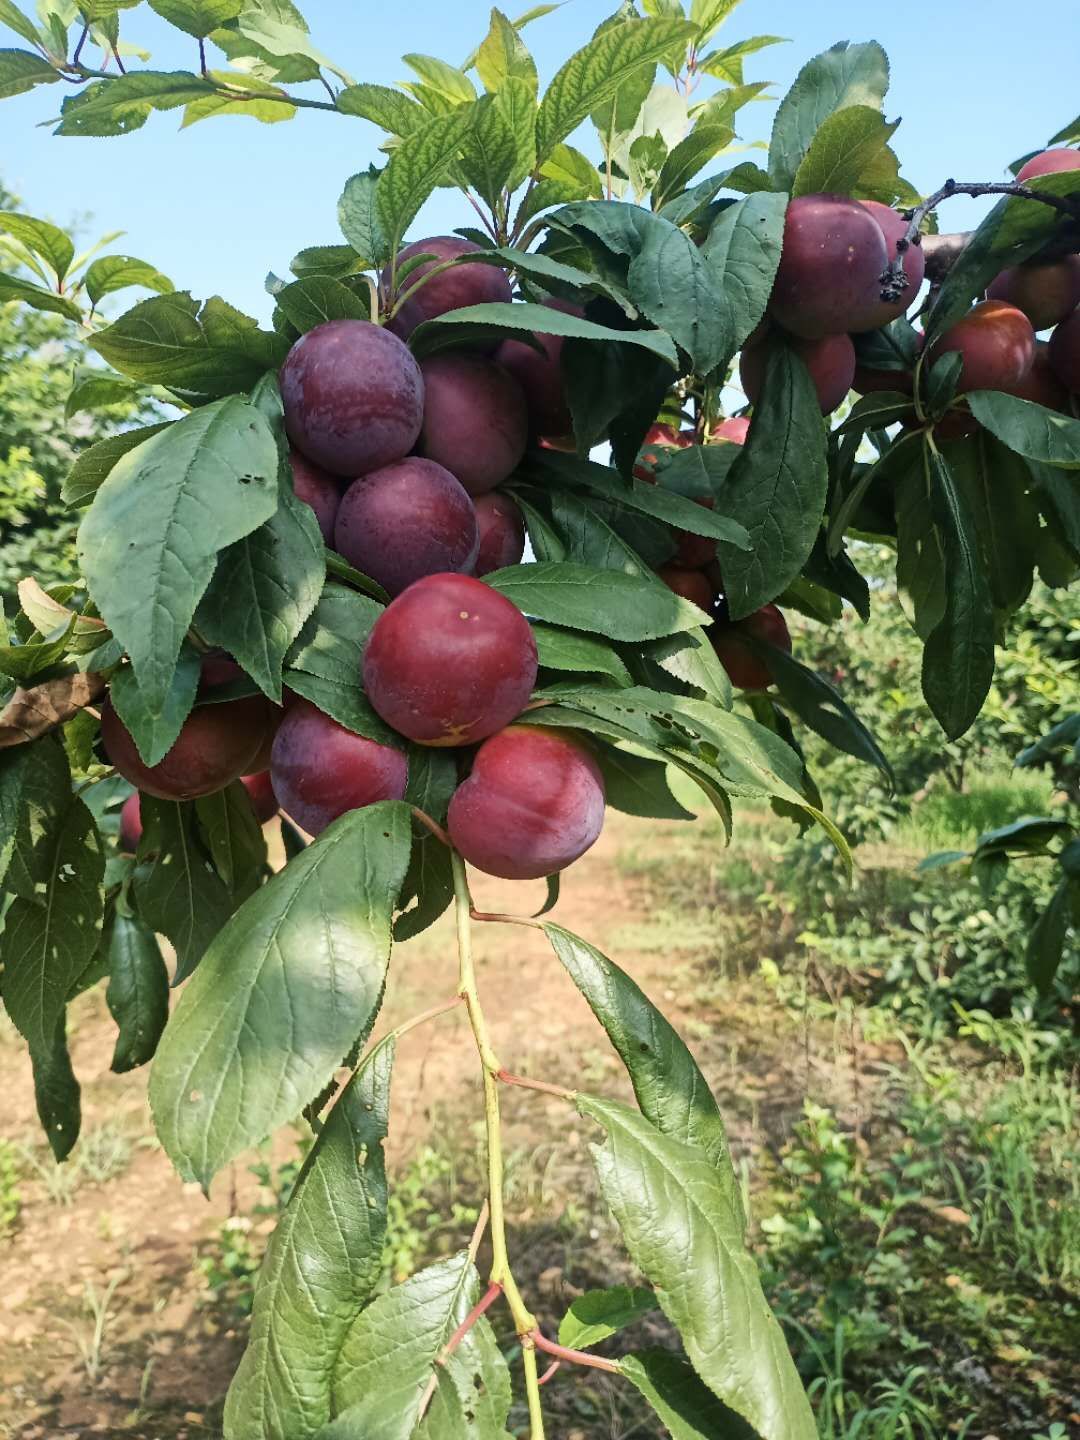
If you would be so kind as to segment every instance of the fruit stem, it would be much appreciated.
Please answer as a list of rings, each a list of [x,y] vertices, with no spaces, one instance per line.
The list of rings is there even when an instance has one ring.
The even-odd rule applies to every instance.
[[[539,1399],[538,1378],[533,1338],[538,1323],[525,1304],[511,1270],[507,1251],[504,1204],[504,1169],[498,1083],[497,1076],[503,1068],[492,1048],[477,988],[472,950],[471,923],[472,903],[463,859],[454,849],[450,850],[454,883],[459,965],[458,993],[465,1003],[483,1072],[492,1258],[489,1283],[500,1288],[508,1303],[522,1348],[531,1425],[531,1440],[544,1440],[544,1428]]]
[[[583,1351],[568,1348],[549,1340],[537,1329],[531,1337],[536,1348],[560,1360],[590,1368],[594,1368],[613,1373],[621,1373],[618,1362]]]
[[[369,316],[372,324],[379,324],[379,295],[377,285],[370,275],[362,275],[369,290]]]
[[[483,1296],[470,1311],[439,1352],[436,1358],[436,1363],[444,1366],[469,1332],[495,1300],[502,1292],[502,1286],[492,1282]]]
[[[396,1027],[389,1033],[397,1039],[416,1028],[456,1008],[462,1003],[461,995],[455,995],[450,999],[419,1013]]]
[[[482,912],[475,909],[470,909],[470,918],[479,922],[505,923],[520,925],[541,930],[545,929],[543,923],[532,918],[497,912]]]
[[[431,817],[417,807],[413,806],[412,811],[413,817],[424,826],[438,839],[450,849],[452,843],[446,830]]]
[[[514,1074],[503,1068],[497,1074],[496,1078],[503,1083],[556,1096],[572,1103],[576,1103],[577,1097],[574,1091],[550,1083],[532,1079]]]

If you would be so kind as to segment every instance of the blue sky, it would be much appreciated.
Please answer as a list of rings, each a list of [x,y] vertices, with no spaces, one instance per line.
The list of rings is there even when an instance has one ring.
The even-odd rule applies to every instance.
[[[56,113],[64,88],[57,84],[0,103],[0,178],[19,193],[29,211],[63,223],[92,214],[85,233],[121,228],[127,235],[113,247],[151,261],[200,298],[216,292],[265,320],[271,307],[262,285],[268,268],[285,274],[290,257],[305,245],[340,242],[335,204],[346,177],[378,157],[376,128],[358,119],[301,110],[293,121],[268,127],[240,117],[209,120],[178,134],[178,114],[157,114],[135,134],[109,139],[58,138],[39,125]],[[746,80],[772,80],[778,98],[807,58],[838,40],[878,39],[890,56],[893,82],[884,108],[889,119],[904,118],[895,141],[907,178],[927,192],[951,174],[958,179],[1002,179],[1007,161],[1046,142],[1078,109],[1076,57],[1080,52],[1080,13],[1075,0],[1030,0],[1021,10],[1004,0],[936,0],[935,5],[858,3],[854,0],[743,0],[718,37],[725,45],[759,32],[784,35],[792,41],[748,58]],[[391,83],[408,75],[398,56],[414,49],[459,63],[487,29],[488,5],[478,0],[419,0],[393,7],[347,5],[338,0],[300,0],[316,45],[358,79]],[[526,36],[545,81],[614,7],[612,0],[572,0],[528,28]],[[146,6],[122,15],[124,37],[152,49],[155,68],[194,68],[196,41],[177,40]],[[447,231],[474,218],[464,200],[444,190],[428,204],[413,232],[416,236]],[[741,111],[743,139],[767,139],[775,104],[762,102]],[[969,228],[980,214],[980,202],[958,198],[942,213],[943,228]],[[504,8],[515,14],[527,1],[517,0]],[[22,43],[3,31],[2,45]]]

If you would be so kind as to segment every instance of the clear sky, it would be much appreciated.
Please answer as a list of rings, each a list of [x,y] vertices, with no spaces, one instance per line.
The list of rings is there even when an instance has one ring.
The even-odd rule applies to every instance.
[[[106,140],[56,137],[40,124],[56,114],[66,85],[52,85],[0,103],[0,178],[20,195],[29,211],[63,223],[92,214],[84,233],[122,228],[127,236],[113,247],[150,261],[202,299],[215,292],[265,320],[271,307],[262,282],[269,268],[285,274],[290,257],[303,246],[340,242],[335,205],[346,177],[379,157],[376,127],[354,118],[301,110],[293,121],[267,126],[245,118],[211,119],[178,134],[179,112],[152,115],[142,131]],[[894,141],[907,179],[926,193],[950,175],[971,181],[1001,178],[1010,159],[1040,146],[1080,110],[1080,3],[1068,0],[941,0],[926,4],[855,0],[742,0],[719,33],[724,45],[760,32],[788,36],[791,43],[760,52],[746,60],[746,80],[772,80],[778,98],[808,57],[840,40],[878,39],[890,56],[893,78],[884,113],[904,121]],[[358,79],[390,84],[409,75],[398,56],[414,49],[459,63],[487,30],[488,5],[478,0],[418,0],[396,5],[357,5],[354,0],[300,0],[316,45]],[[573,0],[527,28],[526,37],[545,81],[614,7],[613,0]],[[175,38],[146,5],[122,13],[122,36],[153,51],[154,68],[196,68],[196,42]],[[442,233],[474,218],[462,197],[443,190],[428,204],[412,234]],[[767,139],[775,104],[768,101],[740,111],[743,139]],[[957,197],[942,213],[943,228],[970,228],[980,214],[980,202]],[[516,15],[528,0],[514,0],[502,7]],[[23,44],[3,30],[0,46]]]

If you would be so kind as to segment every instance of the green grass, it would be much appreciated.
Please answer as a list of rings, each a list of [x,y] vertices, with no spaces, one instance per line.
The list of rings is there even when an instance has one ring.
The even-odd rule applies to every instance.
[[[1010,822],[1023,814],[1038,815],[1049,813],[1053,792],[1049,779],[1037,773],[1019,774],[1003,767],[974,776],[964,792],[954,790],[942,783],[937,784],[898,826],[893,837],[897,846],[924,854],[939,850],[972,848],[979,835]]]

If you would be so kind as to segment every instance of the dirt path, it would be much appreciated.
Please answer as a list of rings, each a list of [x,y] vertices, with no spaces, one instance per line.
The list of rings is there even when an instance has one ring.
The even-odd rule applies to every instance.
[[[21,1440],[52,1440],[56,1436],[129,1436],[144,1440],[174,1440],[215,1435],[221,1400],[242,1339],[205,1305],[205,1283],[192,1264],[199,1247],[229,1214],[250,1209],[258,1187],[242,1162],[217,1181],[208,1204],[194,1186],[182,1186],[153,1139],[145,1098],[145,1070],[121,1078],[107,1072],[114,1033],[100,992],[80,1000],[74,1019],[73,1058],[83,1084],[83,1142],[66,1169],[59,1198],[25,1159],[20,1163],[22,1211],[12,1238],[0,1241],[0,1436]],[[760,1013],[702,1003],[676,929],[669,945],[640,881],[628,877],[619,852],[677,845],[686,832],[673,823],[633,821],[613,813],[600,843],[571,874],[555,917],[611,953],[688,1033],[718,1094],[729,1097],[733,1140],[745,1146],[778,1094],[785,1112],[798,1105],[811,1057],[774,1015],[763,1032]],[[567,1085],[622,1094],[627,1085],[601,1031],[539,932],[513,926],[479,925],[475,942],[479,980],[496,1048],[508,1068]],[[448,1124],[469,1136],[465,1113],[479,1114],[477,1061],[463,1016],[455,1012],[405,1037],[395,1071],[390,1153],[393,1168]],[[378,1032],[454,993],[456,961],[452,923],[446,916],[434,930],[395,951],[390,988]],[[583,1171],[584,1127],[559,1100],[514,1090],[505,1097],[509,1143],[542,1158],[544,1176],[560,1164]],[[30,1145],[42,1168],[50,1165],[37,1138],[29,1066],[11,1031],[0,1036],[0,1084],[5,1098],[2,1136],[20,1146]],[[543,886],[511,885],[478,877],[475,899],[483,909],[529,911],[543,901]],[[531,1197],[514,1214],[519,1225],[537,1219]],[[536,1262],[542,1287],[561,1268]],[[95,1310],[106,1313],[103,1336],[95,1337]],[[286,1135],[274,1147],[284,1158],[293,1142]],[[835,1074],[821,1080],[835,1091]]]

